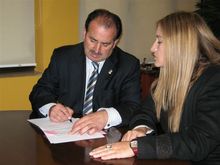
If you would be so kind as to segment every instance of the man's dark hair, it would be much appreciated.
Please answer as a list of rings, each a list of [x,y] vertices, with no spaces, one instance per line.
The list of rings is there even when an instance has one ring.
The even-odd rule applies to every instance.
[[[93,11],[88,15],[88,16],[85,23],[85,28],[87,32],[89,27],[89,26],[91,22],[92,21],[96,19],[97,18],[101,18],[103,21],[103,25],[107,28],[111,28],[109,27],[115,26],[117,31],[116,35],[115,40],[120,38],[122,31],[122,24],[121,20],[119,16],[105,9],[97,9]]]

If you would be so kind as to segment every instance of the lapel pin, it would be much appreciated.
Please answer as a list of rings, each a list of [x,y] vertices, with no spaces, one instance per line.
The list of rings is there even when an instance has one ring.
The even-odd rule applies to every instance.
[[[113,71],[112,69],[108,71],[108,74],[111,75]]]

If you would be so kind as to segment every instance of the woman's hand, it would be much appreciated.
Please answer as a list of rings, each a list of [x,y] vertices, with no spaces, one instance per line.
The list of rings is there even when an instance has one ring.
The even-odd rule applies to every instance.
[[[121,141],[130,141],[138,137],[146,136],[146,132],[148,131],[148,128],[144,127],[140,127],[129,131],[122,137]]]
[[[88,154],[94,158],[101,158],[103,160],[116,159],[123,158],[127,158],[135,156],[131,148],[130,147],[130,142],[116,142],[118,143],[109,144],[99,147],[91,151],[91,152]]]

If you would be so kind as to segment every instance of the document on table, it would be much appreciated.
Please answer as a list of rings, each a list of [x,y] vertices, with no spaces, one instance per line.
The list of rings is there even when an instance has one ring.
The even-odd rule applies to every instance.
[[[74,141],[85,140],[89,139],[102,138],[104,137],[103,132],[98,132],[94,134],[91,135],[87,134],[79,135],[81,134],[75,134],[73,135],[69,134],[70,129],[71,131],[72,126],[76,120],[79,120],[76,118],[72,118],[72,122],[68,121],[63,122],[59,123],[51,122],[49,118],[42,118],[38,119],[29,119],[28,121],[33,124],[39,127],[44,133],[50,142],[55,144],[58,143],[62,143]]]

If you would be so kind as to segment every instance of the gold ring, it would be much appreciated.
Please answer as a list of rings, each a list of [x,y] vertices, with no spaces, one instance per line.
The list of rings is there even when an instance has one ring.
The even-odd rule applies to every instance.
[[[106,149],[111,150],[112,148],[112,144],[107,144],[106,147]]]

